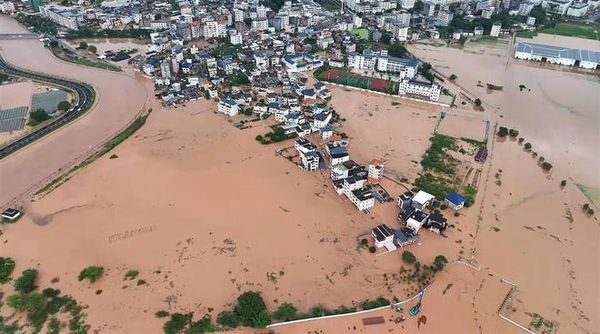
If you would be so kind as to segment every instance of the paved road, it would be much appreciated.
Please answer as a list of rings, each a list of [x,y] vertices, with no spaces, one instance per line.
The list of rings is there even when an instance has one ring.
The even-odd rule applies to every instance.
[[[0,40],[9,40],[28,39],[37,39],[39,38],[38,35],[29,33],[24,33],[22,34],[0,34]]]
[[[41,184],[55,177],[60,171],[81,160],[89,151],[112,137],[133,121],[141,111],[147,109],[150,104],[148,92],[151,88],[151,83],[140,75],[130,71],[114,72],[87,67],[65,62],[57,59],[37,39],[18,39],[4,40],[0,39],[0,56],[10,65],[49,77],[65,79],[69,83],[84,83],[94,88],[95,96],[92,109],[83,116],[79,117],[49,134],[0,160],[0,208],[13,203],[18,205],[27,202],[27,195]],[[5,16],[0,16],[0,34],[24,34],[29,32],[13,20]],[[90,98],[82,98],[81,102],[86,103]]]
[[[76,104],[66,113],[58,119],[22,137],[6,146],[0,148],[0,159],[4,158],[31,143],[39,139],[73,120],[87,111],[92,107],[94,94],[93,90],[90,86],[60,78],[36,73],[15,67],[9,64],[0,56],[0,73],[3,73],[46,83],[65,88],[69,90],[77,95]]]

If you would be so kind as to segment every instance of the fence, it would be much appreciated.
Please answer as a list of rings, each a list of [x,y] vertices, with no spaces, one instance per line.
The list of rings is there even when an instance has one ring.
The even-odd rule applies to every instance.
[[[363,310],[350,313],[339,314],[326,316],[295,320],[291,321],[272,324],[265,328],[271,328],[280,326],[306,322],[320,320],[328,319],[337,318],[362,314],[374,312],[386,309],[394,308],[409,302],[421,296],[429,286],[427,286],[414,296],[406,300],[402,301],[392,304],[372,309],[367,310]]]

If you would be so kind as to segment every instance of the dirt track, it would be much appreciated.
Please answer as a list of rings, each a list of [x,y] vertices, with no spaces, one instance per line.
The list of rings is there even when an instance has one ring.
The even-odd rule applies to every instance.
[[[4,205],[20,194],[30,189],[49,177],[71,161],[75,160],[125,127],[145,106],[148,96],[141,77],[131,72],[117,73],[79,66],[63,62],[53,57],[38,40],[0,40],[0,52],[7,61],[15,65],[44,73],[62,76],[91,84],[97,92],[96,105],[89,114],[18,152],[0,161],[0,206]],[[27,31],[15,21],[5,16],[0,16],[0,33],[17,33]]]

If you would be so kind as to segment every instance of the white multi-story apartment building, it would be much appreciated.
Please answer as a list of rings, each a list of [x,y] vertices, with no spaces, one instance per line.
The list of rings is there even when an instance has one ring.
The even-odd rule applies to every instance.
[[[422,96],[427,98],[432,101],[436,101],[439,99],[441,92],[441,87],[435,83],[431,83],[413,80],[404,79],[399,86],[399,94],[404,95],[408,94]]]
[[[264,18],[258,18],[260,19],[253,20],[251,26],[253,30],[262,31],[267,30],[269,26],[268,21],[268,19]]]
[[[81,13],[77,10],[55,5],[46,5],[39,7],[41,15],[48,18],[53,21],[62,26],[74,30],[78,30],[79,26],[79,21],[82,17]]]
[[[587,14],[588,11],[590,7],[588,3],[573,3],[567,10],[566,14],[567,16],[578,17],[582,17]]]
[[[369,179],[379,180],[383,176],[384,170],[384,165],[383,161],[382,161],[375,159],[373,160],[372,160],[368,166],[368,175]]]
[[[533,4],[529,3],[521,3],[519,6],[518,16],[526,16],[530,13],[534,6]]]
[[[348,66],[358,69],[365,70],[376,70],[382,72],[397,73],[401,79],[405,78],[412,79],[416,75],[419,63],[416,59],[401,58],[388,56],[387,50],[374,51],[370,50],[364,50],[362,54],[353,53],[348,56]]]
[[[404,9],[412,9],[414,7],[415,1],[416,0],[402,0],[401,3],[401,7]]]
[[[15,9],[14,4],[10,1],[3,1],[5,2],[0,2],[0,12],[7,13],[13,12]]]
[[[244,11],[240,9],[237,8],[233,10],[234,21],[237,22],[242,22],[244,19]]]
[[[216,20],[209,20],[204,22],[204,38],[208,39],[213,38],[225,37],[226,35],[226,27],[225,22],[221,22]]]
[[[224,113],[225,114],[229,116],[234,116],[238,114],[239,112],[239,107],[236,101],[230,98],[225,98],[220,101],[218,105],[218,112]]]
[[[243,42],[242,35],[239,33],[235,33],[231,35],[230,36],[230,43],[233,45],[241,45]]]
[[[364,211],[369,209],[373,207],[375,203],[375,199],[371,190],[362,188],[364,189],[358,189],[353,191],[349,193],[348,197],[351,201],[360,211]]]
[[[491,27],[490,36],[494,37],[498,37],[500,34],[501,28],[501,24],[499,23],[494,23]]]
[[[556,14],[560,15],[564,15],[566,14],[569,7],[573,4],[573,0],[543,0],[541,5],[547,12]]]

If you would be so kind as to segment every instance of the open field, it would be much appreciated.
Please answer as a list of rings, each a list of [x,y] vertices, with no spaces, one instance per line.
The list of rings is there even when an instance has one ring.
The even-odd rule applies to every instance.
[[[388,81],[381,79],[372,78],[364,76],[359,75],[354,73],[332,69],[324,72],[320,74],[320,79],[326,81],[359,88],[387,93],[390,93],[393,88],[392,84]]]
[[[369,36],[369,32],[368,29],[364,28],[356,28],[352,30],[352,32],[353,34],[358,36],[362,39],[368,40]]]
[[[547,28],[537,31],[533,31],[521,32],[517,33],[517,37],[528,38],[532,38],[538,36],[538,34],[556,35],[596,40],[596,41],[600,40],[598,33],[598,26],[588,25],[573,23],[562,22],[557,24],[554,28]]]

